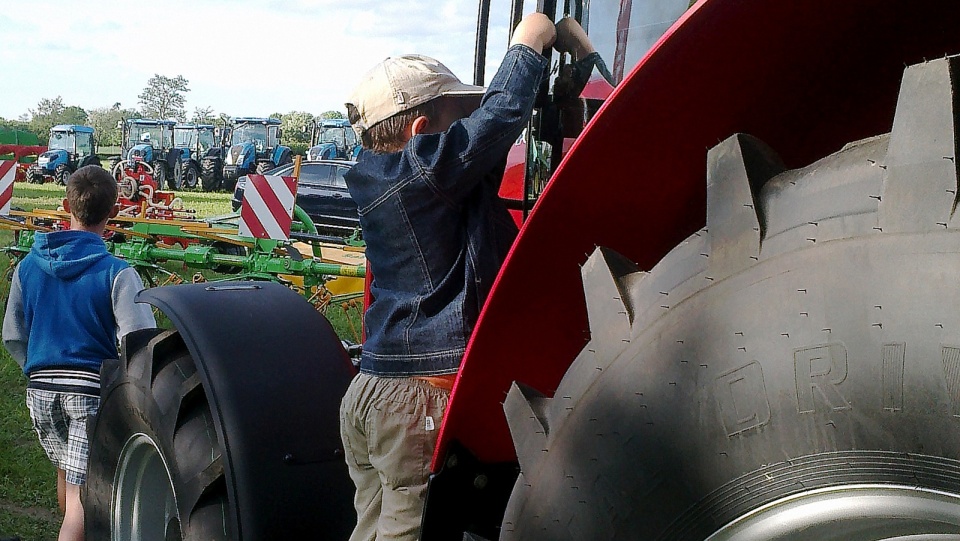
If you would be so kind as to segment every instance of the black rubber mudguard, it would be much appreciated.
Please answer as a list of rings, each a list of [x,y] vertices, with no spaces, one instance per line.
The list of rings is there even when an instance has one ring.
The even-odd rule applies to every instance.
[[[273,539],[279,530],[289,539],[317,538],[318,532],[331,539],[346,538],[356,521],[352,503],[354,490],[345,465],[339,431],[339,403],[354,373],[345,350],[327,320],[299,295],[284,286],[268,282],[224,282],[213,284],[194,284],[149,289],[140,293],[136,300],[158,307],[175,325],[196,362],[206,395],[214,411],[217,431],[225,450],[224,465],[228,494],[237,513],[236,524],[240,539]]]

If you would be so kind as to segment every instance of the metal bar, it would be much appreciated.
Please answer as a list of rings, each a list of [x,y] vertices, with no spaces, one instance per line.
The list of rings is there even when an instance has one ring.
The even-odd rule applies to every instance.
[[[490,4],[490,0],[480,0],[479,4],[478,15],[475,50],[474,73],[474,79],[473,84],[479,86],[483,86],[485,79],[485,62],[487,46],[489,24]]]
[[[508,35],[508,47],[512,40],[513,32],[522,19],[523,15],[523,8],[524,0],[513,0],[510,13],[510,23]]]

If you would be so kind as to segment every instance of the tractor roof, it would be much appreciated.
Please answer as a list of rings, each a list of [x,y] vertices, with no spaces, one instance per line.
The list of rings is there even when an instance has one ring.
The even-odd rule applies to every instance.
[[[342,127],[347,128],[351,126],[349,120],[345,119],[321,119],[318,124],[322,127]]]
[[[138,118],[136,119],[127,119],[127,122],[131,124],[142,125],[155,125],[174,126],[177,122],[173,120],[162,120],[148,119]]]
[[[271,125],[279,125],[281,124],[280,120],[274,118],[252,117],[234,117],[232,120],[234,124],[247,123],[257,123]]]
[[[175,128],[180,129],[213,129],[216,127],[211,124],[205,124],[183,123],[179,123],[175,125]]]
[[[88,133],[94,133],[94,128],[85,126],[77,125],[68,125],[64,124],[62,125],[56,125],[51,128],[51,132],[65,132]]]

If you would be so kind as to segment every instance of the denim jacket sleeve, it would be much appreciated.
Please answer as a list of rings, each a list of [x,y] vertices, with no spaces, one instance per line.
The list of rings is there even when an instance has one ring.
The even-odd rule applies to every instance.
[[[500,164],[527,123],[547,64],[547,59],[524,44],[510,47],[482,99],[479,108],[468,117],[457,121],[445,133],[417,135],[410,142],[406,153],[414,162],[413,167],[420,170],[427,181],[433,184],[433,189],[452,203],[458,203],[491,171]]]

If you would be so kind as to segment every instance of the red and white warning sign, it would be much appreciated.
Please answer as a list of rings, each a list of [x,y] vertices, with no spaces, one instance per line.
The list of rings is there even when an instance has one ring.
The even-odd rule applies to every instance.
[[[10,212],[14,184],[16,173],[16,161],[0,161],[0,215],[8,216]]]
[[[297,181],[296,177],[269,176],[250,174],[244,190],[239,225],[239,235],[280,240],[289,240],[290,231],[296,195]]]

